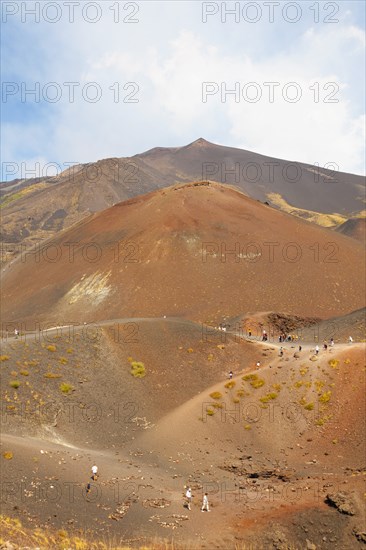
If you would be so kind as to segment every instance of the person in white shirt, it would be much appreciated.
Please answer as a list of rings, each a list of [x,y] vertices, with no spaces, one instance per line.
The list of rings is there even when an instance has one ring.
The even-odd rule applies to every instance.
[[[208,493],[205,493],[203,497],[203,502],[201,510],[202,512],[205,511],[210,512],[208,498]]]
[[[188,487],[186,491],[187,505],[188,510],[191,510],[192,495],[192,491],[190,487]]]
[[[96,465],[93,465],[91,469],[92,471],[92,478],[95,480],[97,478],[98,468]]]

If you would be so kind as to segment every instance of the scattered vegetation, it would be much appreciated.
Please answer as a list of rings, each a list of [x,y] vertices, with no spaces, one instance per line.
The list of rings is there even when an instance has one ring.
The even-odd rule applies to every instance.
[[[9,360],[10,357],[7,355],[0,355],[0,362],[6,361]]]
[[[21,370],[20,373],[20,375],[25,376],[29,376],[29,371],[25,370]]]
[[[323,403],[328,403],[331,397],[331,392],[330,390],[326,392],[325,392],[319,397],[319,401]]]
[[[46,345],[46,349],[51,352],[56,352],[57,348],[55,345],[51,344],[47,346]]]
[[[337,367],[338,369],[339,364],[339,360],[335,359],[332,359],[328,361],[329,366],[336,369]]]
[[[259,377],[255,374],[248,374],[246,375],[245,375],[241,378],[245,381],[248,381],[257,379]]]
[[[60,374],[50,372],[47,373],[43,375],[46,378],[51,379],[55,379],[60,378],[63,376]]]
[[[10,451],[7,451],[3,452],[3,457],[7,460],[11,460],[13,457],[13,453]]]
[[[146,373],[146,370],[144,364],[141,362],[135,361],[131,361],[131,374],[136,378],[141,378],[145,377]]]
[[[320,380],[316,380],[314,383],[317,392],[320,393],[322,389],[325,384],[325,382]]]
[[[64,383],[60,384],[60,389],[62,393],[67,394],[74,389],[72,385],[67,383]]]
[[[310,411],[314,409],[314,403],[312,402],[310,402],[305,405],[304,406],[305,409]]]
[[[251,386],[256,389],[262,387],[265,383],[266,382],[262,379],[258,378],[258,375],[256,374],[249,374],[244,376],[241,378],[245,381],[249,381]]]
[[[17,380],[13,380],[9,382],[9,384],[12,388],[17,389],[19,388],[20,384],[21,383]]]
[[[274,392],[271,392],[267,394],[259,399],[262,403],[267,403],[272,400],[276,399],[278,396],[278,394]]]
[[[222,398],[222,394],[218,391],[216,391],[209,394],[209,396],[213,399],[220,399]]]
[[[236,382],[232,380],[228,381],[230,382],[225,383],[225,388],[230,389],[234,388],[236,384]]]
[[[257,389],[261,387],[265,384],[265,381],[263,379],[259,379],[259,378],[255,380],[252,380],[250,383],[250,384],[253,388]]]

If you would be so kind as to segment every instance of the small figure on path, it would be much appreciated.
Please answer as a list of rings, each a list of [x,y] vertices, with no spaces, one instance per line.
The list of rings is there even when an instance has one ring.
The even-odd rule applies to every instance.
[[[203,497],[203,503],[201,509],[202,513],[204,511],[210,512],[208,498],[208,493],[205,493]]]
[[[91,469],[92,471],[92,479],[95,481],[97,479],[98,467],[95,465],[93,465]]]
[[[187,506],[188,510],[191,510],[192,494],[191,488],[189,486],[186,491]]]

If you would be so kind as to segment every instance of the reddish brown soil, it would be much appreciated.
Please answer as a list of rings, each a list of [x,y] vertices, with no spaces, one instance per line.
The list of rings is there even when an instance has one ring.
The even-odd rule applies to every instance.
[[[284,311],[290,314],[325,318],[350,312],[364,304],[365,268],[362,244],[350,239],[269,208],[235,190],[216,184],[201,183],[173,187],[121,203],[80,223],[61,234],[34,254],[27,253],[3,271],[2,292],[3,318],[5,322],[26,322],[28,330],[37,322],[49,322],[61,324],[117,318],[179,316],[202,322],[218,323],[225,317],[233,317],[248,311]],[[298,254],[298,261],[291,260]]]

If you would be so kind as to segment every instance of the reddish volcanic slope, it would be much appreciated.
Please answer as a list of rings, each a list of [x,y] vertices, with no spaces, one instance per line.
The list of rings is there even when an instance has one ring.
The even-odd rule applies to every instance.
[[[199,182],[177,185],[128,200],[87,218],[30,253],[25,254],[7,266],[2,273],[3,321],[41,322],[65,323],[134,317],[181,316],[198,321],[213,322],[248,311],[278,311],[324,318],[347,313],[364,306],[364,255],[362,243],[282,213],[249,198],[236,189],[216,183]]]

